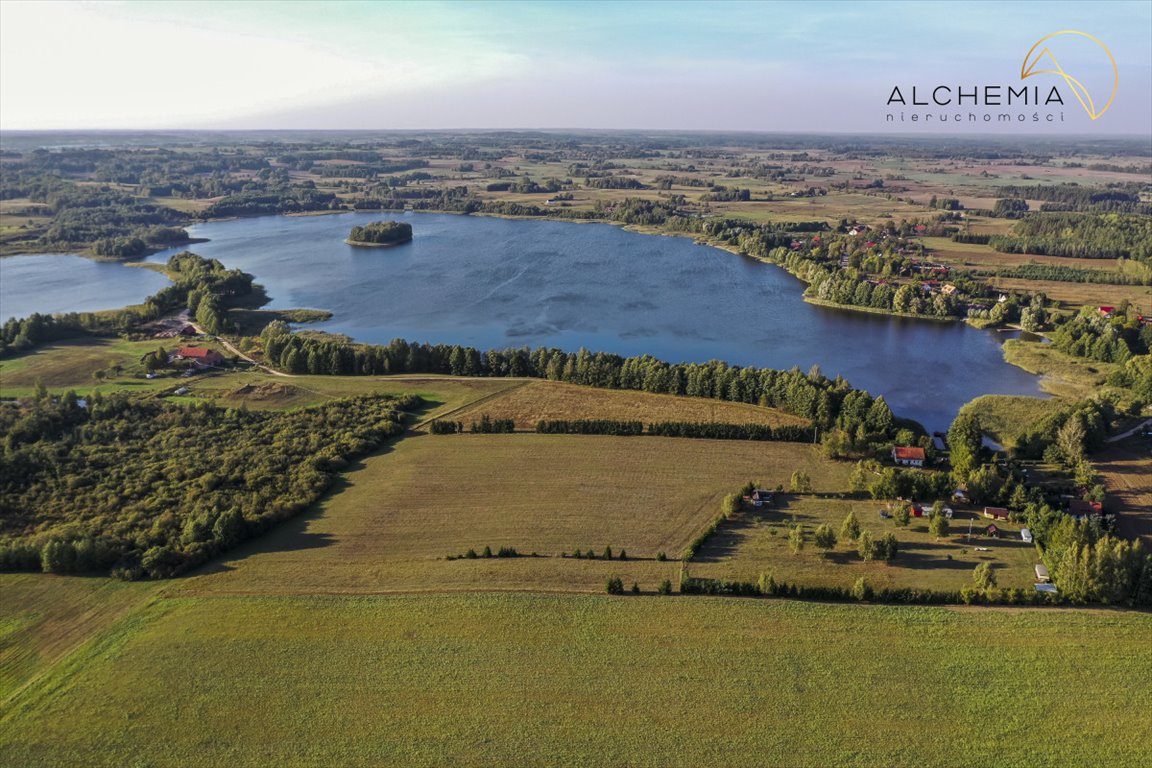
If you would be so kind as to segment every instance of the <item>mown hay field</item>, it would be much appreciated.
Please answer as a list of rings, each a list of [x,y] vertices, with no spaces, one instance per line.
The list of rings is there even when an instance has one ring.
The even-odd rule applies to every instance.
[[[29,767],[53,765],[406,766],[894,766],[1145,766],[1152,760],[1152,744],[1146,737],[1152,656],[1146,649],[1152,618],[1144,613],[1064,610],[1005,610],[839,605],[763,600],[506,594],[354,597],[227,597],[160,599],[145,607],[37,682],[0,717],[0,763]]]
[[[647,423],[662,421],[719,422],[736,424],[801,425],[808,423],[806,419],[780,410],[739,403],[624,390],[604,390],[552,381],[532,381],[522,386],[509,389],[499,396],[471,405],[447,417],[468,424],[486,414],[493,418],[512,418],[518,430],[534,430],[537,422],[543,419],[587,419],[638,420]]]
[[[519,434],[505,435],[412,435],[385,452],[365,459],[313,513],[289,522],[182,585],[192,593],[239,592],[373,592],[505,589],[600,591],[614,574],[651,592],[665,577],[677,581],[677,564],[655,560],[661,551],[675,561],[690,540],[716,516],[722,498],[750,480],[786,485],[793,470],[808,471],[817,491],[845,488],[851,465],[827,461],[811,446],[800,444],[658,438]],[[505,546],[539,557],[446,560],[471,548],[481,553],[486,545],[494,552]],[[561,558],[577,549],[602,555],[607,547],[628,552],[628,561]]]

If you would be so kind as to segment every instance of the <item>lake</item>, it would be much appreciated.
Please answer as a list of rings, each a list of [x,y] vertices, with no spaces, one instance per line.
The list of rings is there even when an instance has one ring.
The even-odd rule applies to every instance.
[[[0,322],[12,317],[22,318],[34,313],[48,314],[116,309],[137,303],[168,285],[169,279],[151,269],[126,267],[118,263],[100,262],[74,255],[43,254],[0,258]]]
[[[843,375],[854,385],[885,396],[897,414],[916,419],[931,430],[945,429],[963,403],[983,393],[1041,395],[1037,378],[1003,362],[998,335],[956,323],[935,323],[817,307],[801,300],[803,284],[779,268],[681,238],[636,234],[611,225],[512,220],[430,213],[383,214],[375,212],[318,216],[253,218],[194,225],[189,234],[209,241],[190,246],[195,252],[254,274],[272,298],[271,308],[307,307],[333,311],[333,319],[309,327],[346,334],[363,342],[384,343],[396,337],[436,343],[462,343],[483,349],[540,345],[637,355],[647,353],[673,362],[721,359],[734,364],[782,368],[819,366],[827,376]],[[345,245],[350,227],[391,217],[413,224],[414,241],[384,250]],[[56,289],[35,283],[23,290],[50,294],[60,307]],[[109,265],[127,279],[142,271]],[[180,248],[149,257],[161,263]],[[150,290],[121,302],[139,301]]]

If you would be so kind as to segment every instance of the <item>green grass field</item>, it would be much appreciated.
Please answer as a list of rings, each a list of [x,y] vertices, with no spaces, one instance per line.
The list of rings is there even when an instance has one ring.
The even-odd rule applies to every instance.
[[[552,381],[532,381],[522,386],[508,389],[501,395],[464,408],[449,417],[467,424],[485,414],[493,418],[512,418],[518,430],[534,430],[537,421],[544,419],[579,419],[586,418],[653,421],[681,421],[767,424],[774,426],[807,424],[806,419],[780,410],[739,403],[624,390],[604,390]]]
[[[1108,375],[1118,368],[1116,364],[1099,362],[1080,357],[1076,357],[1039,342],[1030,342],[1017,339],[1011,339],[1002,344],[1006,361],[1027,371],[1041,376],[1041,388],[1050,394],[1071,399],[1080,399],[1097,394],[1105,387]]]
[[[1147,614],[1096,611],[998,610],[849,606],[727,599],[488,594],[484,595],[361,597],[246,597],[162,599],[145,606],[41,679],[0,717],[0,761],[7,765],[441,766],[832,766],[1144,766],[1152,759],[1152,744],[1145,738],[1152,659],[1146,648],[1152,620]]]
[[[979,420],[983,430],[1001,445],[1007,448],[1014,446],[1021,435],[1035,428],[1040,421],[1047,416],[1058,411],[1063,405],[1063,401],[1022,396],[994,395],[985,395],[972,400],[961,409],[962,413],[972,412]]]

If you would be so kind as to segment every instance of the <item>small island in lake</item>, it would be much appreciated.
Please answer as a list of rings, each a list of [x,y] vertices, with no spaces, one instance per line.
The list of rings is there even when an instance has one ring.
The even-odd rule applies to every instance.
[[[348,238],[345,242],[353,246],[383,247],[392,246],[412,241],[412,228],[410,224],[396,221],[379,221],[363,226],[352,227]]]

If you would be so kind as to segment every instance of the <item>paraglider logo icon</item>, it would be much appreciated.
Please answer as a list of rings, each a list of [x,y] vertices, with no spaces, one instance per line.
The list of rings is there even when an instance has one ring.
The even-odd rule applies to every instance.
[[[1108,48],[1097,38],[1087,33],[1073,30],[1065,30],[1050,34],[1037,42],[1027,54],[1021,67],[1021,79],[1043,74],[1054,74],[1063,78],[1091,119],[1096,120],[1108,110],[1115,98],[1118,87],[1118,69],[1114,58]],[[1070,50],[1082,42],[1082,38],[1095,43],[1107,58],[1112,70],[1111,91],[1106,102],[1100,108],[1092,96],[1084,82],[1088,74],[1078,69],[1079,78],[1066,70],[1061,66],[1053,50],[1060,51]],[[1098,92],[1096,97],[1101,97],[1104,93]],[[1099,57],[1103,67],[1104,57]],[[1064,36],[1080,36],[1079,38]],[[1078,66],[1084,66],[1082,62]]]

